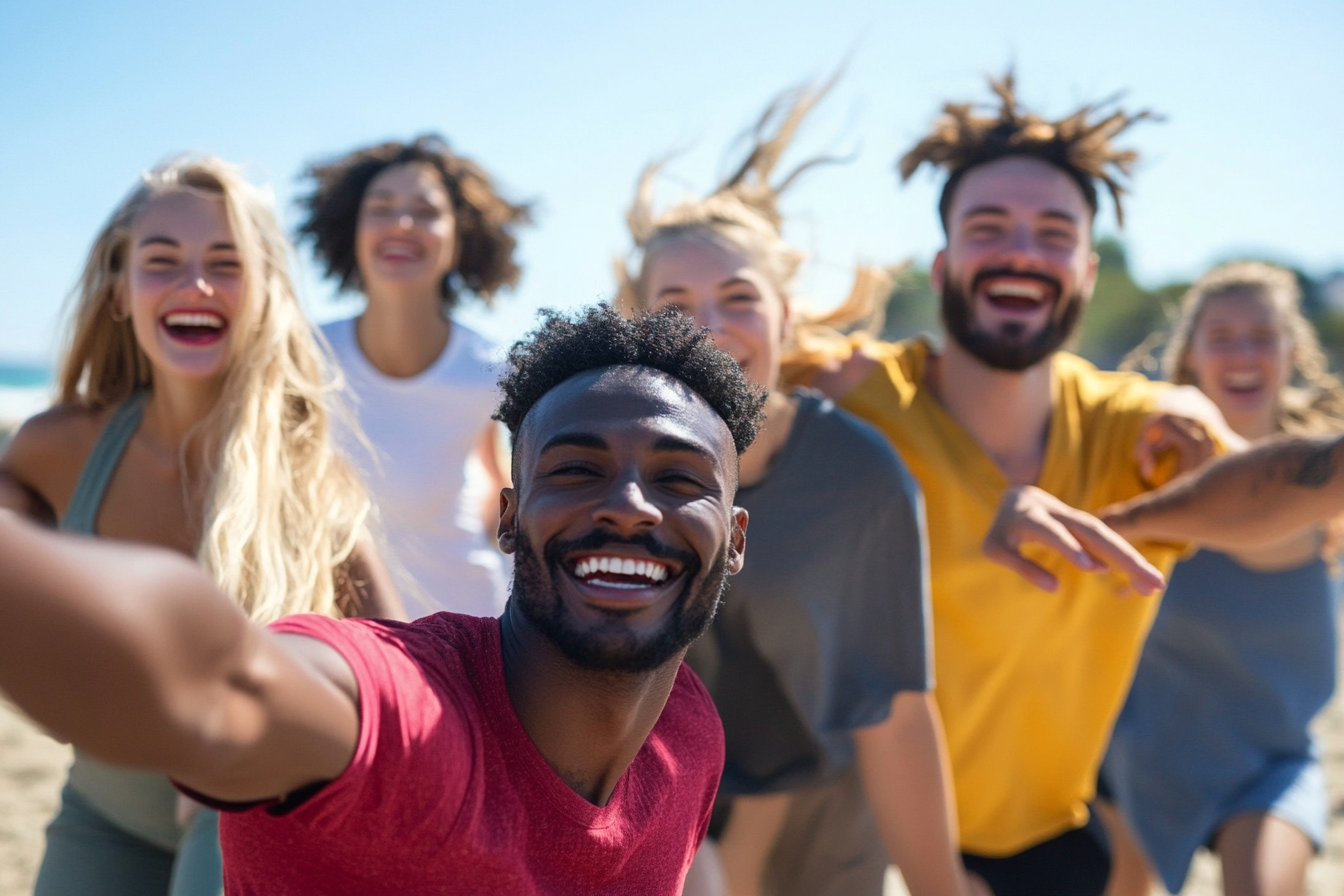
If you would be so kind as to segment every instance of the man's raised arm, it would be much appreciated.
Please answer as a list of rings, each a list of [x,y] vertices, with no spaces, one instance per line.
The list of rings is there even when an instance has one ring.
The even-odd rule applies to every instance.
[[[1224,457],[1164,487],[1102,511],[1099,517],[1117,532],[1131,540],[1189,541],[1217,549],[1232,550],[1251,548],[1284,536],[1288,532],[1322,521],[1344,512],[1344,435],[1323,437],[1289,437],[1270,439],[1242,453]]]
[[[334,650],[312,639],[276,636],[252,624],[193,562],[170,551],[46,532],[0,509],[0,688],[41,725],[96,757],[118,764],[162,771],[202,793],[225,800],[244,801],[281,796],[301,786],[337,776],[350,761],[358,735],[357,694],[350,669]]]

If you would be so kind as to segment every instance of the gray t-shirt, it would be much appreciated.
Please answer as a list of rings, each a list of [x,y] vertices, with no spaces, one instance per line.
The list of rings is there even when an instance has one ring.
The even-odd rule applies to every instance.
[[[873,725],[887,718],[894,695],[901,690],[926,691],[931,687],[927,546],[922,499],[917,484],[887,440],[876,430],[812,394],[802,393],[792,432],[762,481],[739,491],[736,502],[750,512],[745,566],[730,582],[726,598],[710,630],[691,647],[686,659],[708,687],[722,717],[726,738],[726,762],[721,790],[724,795],[783,791],[826,781],[853,762],[852,729]]]

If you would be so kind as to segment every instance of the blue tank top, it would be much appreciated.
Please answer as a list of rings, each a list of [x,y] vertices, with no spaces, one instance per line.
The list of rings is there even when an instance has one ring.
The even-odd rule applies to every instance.
[[[122,768],[102,762],[76,750],[69,778],[69,785],[111,823],[142,839],[169,851],[176,851],[181,835],[175,816],[177,792],[162,774]],[[96,521],[106,490],[142,418],[148,394],[142,391],[134,394],[112,414],[83,468],[67,511],[59,524],[62,531],[96,536]]]

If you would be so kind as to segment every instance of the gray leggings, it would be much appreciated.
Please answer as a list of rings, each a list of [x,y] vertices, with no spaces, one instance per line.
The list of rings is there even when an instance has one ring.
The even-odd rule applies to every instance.
[[[183,835],[176,853],[160,848],[113,825],[67,785],[63,792],[61,809],[47,829],[47,845],[34,890],[35,896],[222,896],[223,890],[216,812],[199,809]]]

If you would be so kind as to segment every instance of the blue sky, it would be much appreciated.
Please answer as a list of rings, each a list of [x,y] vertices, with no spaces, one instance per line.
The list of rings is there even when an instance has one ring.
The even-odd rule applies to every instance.
[[[1123,233],[1141,281],[1156,284],[1237,254],[1269,255],[1321,274],[1344,267],[1344,3],[1333,0],[1089,3],[858,0],[735,2],[345,2],[38,2],[10,0],[0,10],[0,358],[51,358],[57,350],[63,305],[95,231],[141,170],[177,150],[204,150],[248,165],[256,180],[271,184],[288,223],[302,165],[370,141],[436,129],[495,174],[512,196],[538,201],[537,224],[522,235],[523,284],[491,316],[470,308],[464,314],[500,340],[521,335],[539,306],[578,306],[612,294],[611,258],[629,246],[621,218],[639,170],[647,160],[678,148],[666,194],[709,188],[731,160],[726,149],[776,91],[801,81],[821,79],[848,56],[846,75],[800,139],[797,159],[814,152],[857,152],[855,162],[814,172],[787,196],[788,237],[814,255],[799,292],[818,307],[839,299],[853,261],[928,260],[939,245],[932,176],[899,188],[891,162],[920,135],[944,100],[985,98],[984,76],[1015,60],[1023,99],[1051,115],[1124,89],[1127,105],[1161,110],[1165,124],[1138,126],[1127,139],[1144,153]],[[300,251],[304,299],[320,319],[346,309]]]

